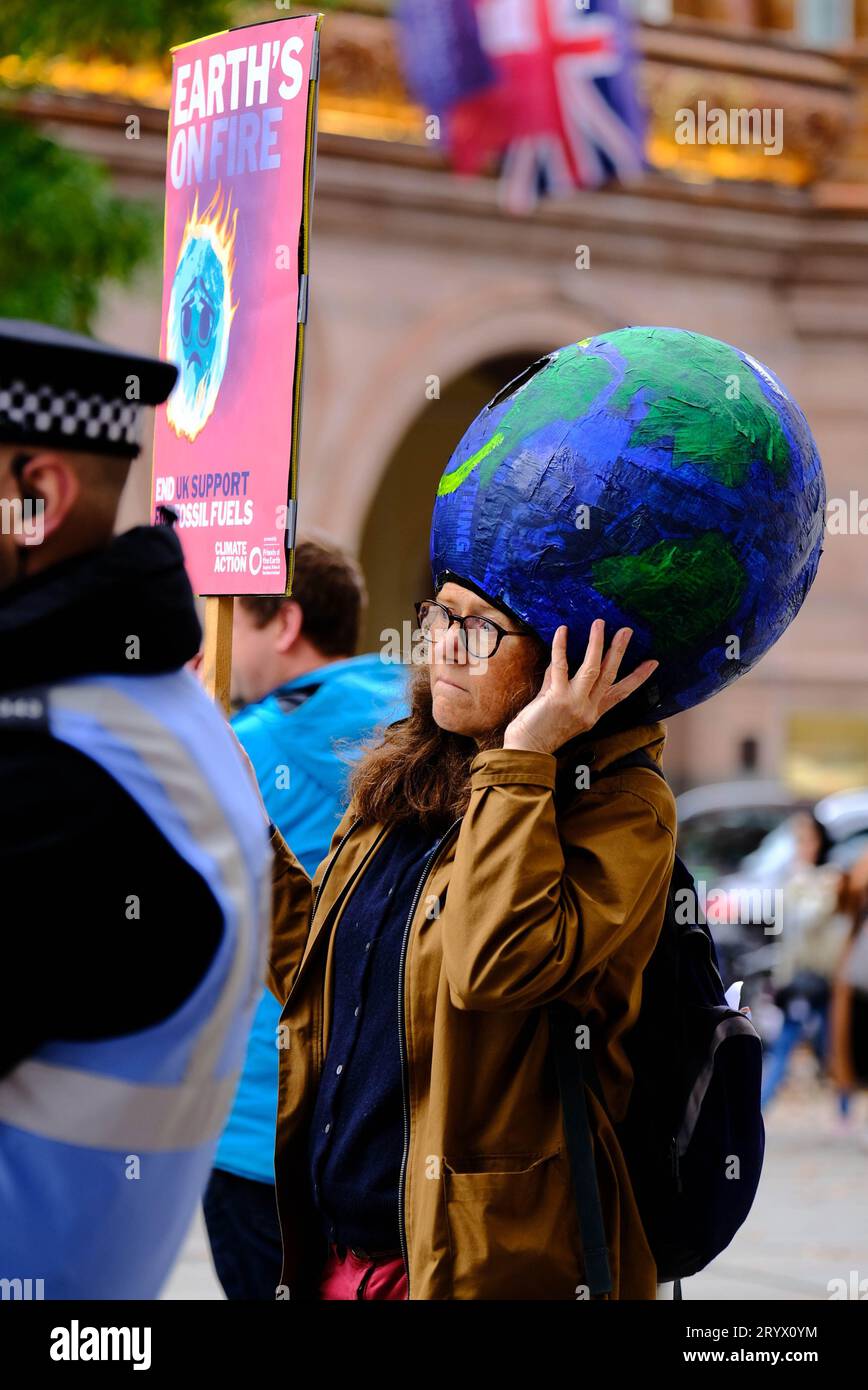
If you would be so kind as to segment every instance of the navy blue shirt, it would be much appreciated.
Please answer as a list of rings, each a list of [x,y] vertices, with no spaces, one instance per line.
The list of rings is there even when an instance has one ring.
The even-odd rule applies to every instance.
[[[368,1250],[400,1249],[398,1194],[403,1150],[403,1085],[399,1037],[399,982],[403,939],[415,892],[439,835],[414,823],[394,826],[361,877],[344,910],[335,935],[331,1030],[310,1129],[309,1156],[313,1195],[329,1241]]]

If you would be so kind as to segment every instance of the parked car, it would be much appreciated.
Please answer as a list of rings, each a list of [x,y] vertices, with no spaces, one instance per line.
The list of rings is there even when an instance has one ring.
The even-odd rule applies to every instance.
[[[748,854],[755,850],[771,831],[785,822],[796,810],[810,808],[810,802],[796,796],[782,784],[774,780],[743,779],[692,788],[677,797],[679,853],[695,877],[714,884],[724,875],[735,872]]]

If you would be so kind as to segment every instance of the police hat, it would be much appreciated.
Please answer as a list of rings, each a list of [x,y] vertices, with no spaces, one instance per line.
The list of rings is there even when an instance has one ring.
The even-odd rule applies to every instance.
[[[142,408],[164,402],[175,384],[178,369],[162,360],[139,356],[81,335],[36,322],[0,318],[0,444],[55,447],[132,459],[139,454]]]

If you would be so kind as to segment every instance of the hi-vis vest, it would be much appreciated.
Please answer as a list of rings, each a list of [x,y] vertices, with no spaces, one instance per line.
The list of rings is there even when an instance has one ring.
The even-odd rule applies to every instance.
[[[0,1080],[0,1280],[13,1297],[17,1281],[42,1280],[46,1299],[155,1299],[176,1257],[210,1172],[212,1158],[237,1085],[253,1011],[261,993],[270,909],[270,857],[266,823],[249,775],[225,721],[188,672],[164,675],[85,678],[10,698],[31,702],[44,727],[97,762],[135,799],[178,853],[205,879],[223,912],[223,936],[206,974],[178,1010],[158,1025],[112,1040],[45,1044]],[[127,903],[118,904],[118,931],[139,932],[147,950],[148,864],[140,864],[128,891],[141,899],[141,920],[127,920]],[[59,883],[57,929],[87,933],[87,903],[65,904]],[[93,845],[93,871],[98,874],[105,846]],[[51,994],[34,998],[34,1007],[51,1011]],[[34,930],[33,923],[6,923],[6,930]],[[136,983],[117,980],[119,991]]]

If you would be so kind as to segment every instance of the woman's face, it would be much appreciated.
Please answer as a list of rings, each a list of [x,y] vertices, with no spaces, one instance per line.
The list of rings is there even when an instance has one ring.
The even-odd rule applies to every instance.
[[[435,632],[430,641],[428,656],[434,720],[441,729],[479,740],[503,727],[536,693],[542,676],[539,642],[525,636],[503,638],[494,654],[486,659],[475,658],[463,648],[461,628],[455,622],[444,632]],[[437,592],[436,599],[457,616],[473,615],[491,620],[509,632],[517,632],[517,625],[513,619],[471,591],[449,581]]]

